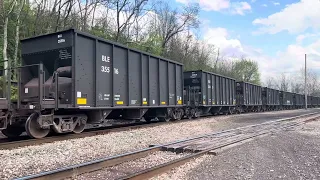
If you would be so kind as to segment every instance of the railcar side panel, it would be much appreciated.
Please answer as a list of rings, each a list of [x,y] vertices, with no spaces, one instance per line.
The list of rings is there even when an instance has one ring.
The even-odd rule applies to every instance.
[[[164,61],[160,61],[159,59],[159,71],[160,89],[160,105],[163,106],[168,105],[169,101],[169,89],[168,82],[169,84],[168,73],[168,63]]]
[[[159,63],[158,59],[151,57],[149,59],[149,87],[150,91],[149,98],[149,105],[152,106],[157,106],[161,103],[158,102],[160,101],[159,96]]]
[[[183,67],[179,65],[175,65],[176,77],[176,82],[175,86],[176,90],[175,96],[176,98],[175,103],[179,105],[182,105],[183,103],[183,91],[184,87],[183,82],[184,84],[183,77]]]
[[[129,98],[130,96],[129,106],[141,106],[142,104],[142,88],[141,90],[142,82],[141,73],[142,69],[141,64],[141,54],[137,52],[131,51],[129,51],[129,62],[128,60],[129,66],[127,67],[131,70],[128,71],[129,81]]]
[[[312,97],[311,96],[307,96],[307,105],[312,105]]]
[[[212,75],[211,74],[212,80],[212,105],[216,105],[217,103],[217,95],[216,92],[217,94],[216,85],[216,76]]]
[[[287,106],[291,105],[289,106],[293,105],[293,93],[289,92],[281,91],[280,94],[280,104],[283,105]]]
[[[262,90],[261,86],[256,85],[245,82],[237,82],[236,85],[237,85],[236,89],[237,93],[237,103],[238,105],[253,106],[258,105],[262,105]]]
[[[96,65],[96,69],[98,69],[99,70],[95,72],[96,74],[96,85],[97,94],[96,95],[96,106],[99,107],[108,107],[112,106],[113,102],[112,93],[113,92],[112,85],[112,78],[111,69],[112,65],[111,63],[111,59],[113,56],[113,48],[111,44],[101,43],[102,42],[97,42],[97,50]],[[106,72],[102,71],[101,71],[103,67]]]
[[[64,31],[45,35],[28,39],[22,41],[22,65],[38,64],[42,63],[45,75],[44,82],[47,82],[44,86],[45,98],[55,98],[48,92],[53,74],[59,68],[64,69],[59,75],[59,83],[65,83],[63,91],[57,90],[60,96],[58,105],[49,106],[59,108],[62,102],[68,105],[63,108],[107,108],[118,107],[118,108],[151,106],[155,107],[160,106],[182,106],[183,102],[183,64],[163,58],[154,56],[144,52],[134,49],[84,33],[72,29]],[[32,103],[37,104],[36,99],[39,87],[38,72],[38,67],[27,67],[21,71],[21,83],[23,87],[21,89],[22,99],[27,99]],[[25,85],[32,89],[25,90]],[[36,100],[29,100],[32,98]]]
[[[212,86],[212,83],[211,76],[212,78],[211,74],[203,74],[206,76],[207,82],[207,99],[208,105],[211,105],[212,103],[212,88],[211,90]]]
[[[75,83],[76,91],[75,95],[76,103],[79,104],[83,104],[84,102],[79,102],[84,100],[85,99],[85,106],[89,106],[91,107],[95,106],[95,102],[96,94],[94,90],[93,86],[95,86],[95,79],[94,75],[95,67],[94,65],[96,60],[95,57],[95,40],[93,39],[88,38],[84,36],[78,35],[77,38],[77,43],[76,50],[77,54],[75,58],[75,72],[77,79],[76,77]]]
[[[175,99],[176,99],[176,95],[175,90],[176,92],[175,84],[176,86],[176,80],[175,65],[172,63],[168,63],[168,74],[169,90],[168,88],[169,92],[169,105],[175,105],[177,103]]]
[[[265,87],[265,88],[262,89],[263,105],[280,105],[279,94],[280,94],[279,90],[277,90]]]
[[[217,103],[215,104],[220,105],[222,104],[222,99],[221,101],[222,97],[222,96],[221,92],[222,94],[221,90],[222,91],[220,87],[220,77],[219,76],[215,76],[216,80],[216,86],[215,84],[216,91],[216,95]]]
[[[199,100],[199,104],[206,106],[234,106],[235,98],[234,99],[235,88],[234,90],[235,84],[235,80],[227,77],[204,71],[192,71],[184,72],[184,77],[185,83],[184,83],[186,87],[190,86],[195,88],[199,87],[200,89],[201,95],[201,99]]]
[[[141,73],[142,79],[142,90],[141,88],[142,94],[142,106],[148,106],[149,104],[149,93],[151,93],[149,87],[150,86],[149,83],[149,56],[145,55],[142,54],[142,69]]]
[[[301,94],[296,94],[298,93],[294,94],[294,105],[298,106],[302,106],[305,105],[305,96]]]
[[[115,46],[114,48],[113,65],[113,74],[114,80],[113,85],[114,91],[113,89],[114,94],[113,97],[115,106],[128,106],[130,101],[128,95],[129,91],[128,80],[128,58],[129,60],[128,50],[124,48]]]
[[[207,103],[207,80],[206,80],[207,78],[204,73],[201,73],[201,89],[202,105],[206,105]]]

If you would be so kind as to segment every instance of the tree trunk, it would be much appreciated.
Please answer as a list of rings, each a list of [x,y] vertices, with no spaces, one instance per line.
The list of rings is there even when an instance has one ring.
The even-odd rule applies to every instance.
[[[3,14],[4,19],[3,30],[3,51],[4,69],[4,78],[5,82],[7,82],[8,76],[8,64],[9,62],[7,53],[8,43],[8,29],[9,17],[14,8],[16,4],[16,0],[15,0],[10,4],[9,11],[7,12],[5,12],[5,8]],[[7,93],[9,93],[8,91]]]
[[[15,44],[14,57],[14,61],[13,59],[14,66],[17,66],[18,64],[18,50],[19,46],[20,32],[20,18],[21,12],[24,6],[25,2],[25,0],[23,0],[19,3],[21,3],[19,8],[17,12],[16,13],[16,23],[15,40]],[[15,70],[14,77],[16,77],[16,72]]]
[[[7,77],[8,71],[7,72],[8,64],[8,57],[7,53],[8,43],[8,25],[9,19],[7,15],[5,18],[3,30],[3,53],[4,67],[5,71],[4,69],[4,76]]]
[[[17,17],[15,36],[15,43],[14,58],[13,62],[14,64],[12,65],[17,66],[18,62],[17,63],[18,55],[19,40],[20,32],[19,34],[20,28],[20,19],[21,18]]]

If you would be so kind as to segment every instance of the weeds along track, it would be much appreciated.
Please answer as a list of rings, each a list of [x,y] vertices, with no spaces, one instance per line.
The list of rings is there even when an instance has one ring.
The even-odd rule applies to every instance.
[[[41,173],[19,178],[16,179],[63,179],[71,177],[79,176],[82,174],[104,169],[106,170],[112,167],[116,167],[131,161],[136,161],[140,159],[148,157],[151,154],[157,152],[169,152],[181,155],[179,157],[169,161],[152,166],[143,167],[134,172],[131,171],[135,167],[121,169],[122,174],[126,174],[124,176],[113,174],[111,179],[145,179],[150,178],[179,166],[193,159],[201,156],[205,154],[211,154],[216,155],[221,151],[254,139],[255,138],[278,132],[278,131],[291,130],[309,121],[315,120],[320,117],[320,113],[310,113],[303,115],[271,121],[259,124],[242,127],[203,135],[187,139],[179,140],[170,143],[159,145],[151,145],[147,148],[119,155],[103,158],[88,162]],[[186,154],[182,156],[181,154]]]

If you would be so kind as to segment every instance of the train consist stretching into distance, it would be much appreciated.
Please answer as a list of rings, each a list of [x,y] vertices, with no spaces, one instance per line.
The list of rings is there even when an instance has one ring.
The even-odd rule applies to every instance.
[[[5,98],[0,99],[0,106],[2,114],[0,122],[2,133],[8,137],[16,137],[25,132],[33,138],[42,138],[48,135],[51,130],[57,133],[64,133],[68,132],[81,133],[84,129],[87,123],[98,123],[106,119],[133,119],[137,120],[144,119],[148,121],[155,119],[162,121],[179,120],[183,118],[194,118],[204,115],[229,114],[247,112],[253,112],[302,108],[305,102],[304,95],[280,91],[244,82],[238,82],[231,78],[200,70],[183,72],[183,64],[159,57],[84,33],[73,29],[31,38],[21,41],[22,66],[14,67],[18,73],[18,97],[16,101],[11,100],[9,93]],[[320,105],[320,98],[309,96],[307,101],[310,108]],[[11,84],[9,79],[7,90],[10,91]]]

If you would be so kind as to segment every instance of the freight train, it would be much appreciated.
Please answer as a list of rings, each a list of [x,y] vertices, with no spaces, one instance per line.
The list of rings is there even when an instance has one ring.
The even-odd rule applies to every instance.
[[[14,101],[8,96],[0,100],[0,106],[2,114],[0,121],[2,133],[8,137],[16,137],[25,132],[32,138],[44,138],[52,131],[56,133],[65,133],[69,132],[80,133],[85,129],[87,123],[99,123],[107,119],[129,119],[150,121],[154,119],[161,121],[179,120],[183,118],[195,118],[206,115],[228,114],[302,108],[304,104],[303,95],[275,90],[244,82],[238,82],[234,79],[202,70],[183,72],[183,64],[134,49],[73,29],[21,40],[21,49],[22,65],[18,67],[13,67],[9,70],[15,69],[18,75],[18,99]],[[316,107],[320,105],[320,98],[310,96],[308,100],[308,107]]]

